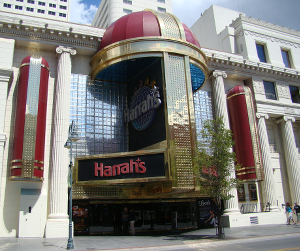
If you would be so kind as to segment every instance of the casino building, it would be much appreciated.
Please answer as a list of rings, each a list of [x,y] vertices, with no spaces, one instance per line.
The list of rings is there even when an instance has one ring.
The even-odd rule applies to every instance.
[[[225,126],[233,131],[238,162],[242,164],[242,170],[231,175],[242,180],[242,186],[237,190],[228,191],[234,196],[224,206],[223,224],[231,227],[255,224],[286,223],[283,204],[299,198],[299,181],[298,154],[296,147],[298,136],[285,112],[290,114],[292,108],[296,119],[299,104],[292,103],[287,86],[292,81],[298,89],[300,73],[268,64],[258,64],[241,53],[202,48],[194,34],[172,14],[146,10],[123,16],[105,30],[89,26],[0,12],[0,49],[3,56],[0,62],[1,85],[0,104],[0,171],[1,175],[0,218],[3,223],[0,227],[0,237],[68,237],[68,182],[70,158],[74,160],[73,175],[73,210],[74,234],[100,234],[120,231],[120,217],[124,206],[134,210],[137,216],[136,231],[164,230],[201,227],[214,203],[212,199],[198,189],[193,170],[193,159],[202,123],[217,116],[223,118]],[[281,89],[278,102],[267,102],[264,98],[267,92],[257,82],[274,77]],[[79,140],[74,143],[71,154],[64,146],[68,138],[68,127],[73,120],[79,132]],[[260,112],[262,107],[275,117],[265,125],[267,116]],[[275,137],[277,152],[270,152],[270,145]],[[281,138],[274,133],[282,125]],[[280,113],[278,109],[283,105],[287,108]],[[281,152],[281,141],[285,147]],[[236,28],[240,19],[236,18]],[[299,68],[296,60],[294,68]]]

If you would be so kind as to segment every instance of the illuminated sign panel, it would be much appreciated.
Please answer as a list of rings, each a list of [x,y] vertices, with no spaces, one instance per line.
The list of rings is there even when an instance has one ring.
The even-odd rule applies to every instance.
[[[77,158],[77,182],[100,181],[122,180],[127,179],[134,180],[132,179],[153,178],[158,177],[165,178],[165,161],[164,152],[153,152],[149,154],[134,154],[130,153],[115,157],[105,156],[90,156],[87,158]]]

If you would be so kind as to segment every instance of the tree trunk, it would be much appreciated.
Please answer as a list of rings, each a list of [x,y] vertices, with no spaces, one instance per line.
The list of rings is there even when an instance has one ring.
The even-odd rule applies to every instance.
[[[218,239],[222,239],[223,237],[223,230],[221,220],[221,215],[220,214],[217,216],[218,220],[218,227],[217,225],[218,229]]]

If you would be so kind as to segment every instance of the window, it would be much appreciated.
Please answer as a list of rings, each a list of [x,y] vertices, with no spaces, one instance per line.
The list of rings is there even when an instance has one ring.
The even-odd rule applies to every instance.
[[[35,10],[33,8],[27,7],[26,10],[27,11],[33,12]]]
[[[62,9],[66,10],[67,8],[67,6],[60,5],[60,9]]]
[[[66,17],[66,14],[64,13],[59,13],[59,16],[62,17]]]
[[[45,13],[45,10],[38,9],[37,12],[43,14]]]
[[[55,15],[55,12],[51,11],[48,11],[48,14],[51,15]]]
[[[22,6],[15,5],[15,9],[22,10]]]
[[[61,0],[59,1],[66,2],[67,2],[67,0]]]
[[[132,5],[132,1],[130,0],[123,0],[123,3],[127,4]]]
[[[166,9],[164,8],[158,7],[158,11],[162,12],[166,12]]]
[[[291,68],[290,60],[289,55],[289,51],[285,50],[282,49],[281,52],[283,60],[283,62],[286,68]]]
[[[277,96],[276,95],[274,82],[267,81],[263,81],[265,92],[266,98],[268,99],[277,100]]]
[[[17,0],[15,1],[22,2],[23,2],[23,0]]]
[[[157,2],[164,3],[165,3],[165,0],[157,0]]]
[[[127,14],[133,13],[132,12],[132,10],[127,9],[123,9],[123,12]]]
[[[4,3],[3,6],[7,8],[11,8],[11,4]]]
[[[295,86],[289,86],[291,97],[293,103],[300,103],[300,99],[299,88]]]
[[[56,8],[56,4],[49,3],[49,7],[51,7]]]
[[[45,2],[40,2],[39,0],[38,5],[45,6]]]
[[[265,63],[267,62],[266,57],[265,50],[265,46],[261,44],[256,44],[258,59],[259,57],[260,62],[265,62]]]
[[[33,0],[27,0],[27,3],[34,4],[36,2]]]

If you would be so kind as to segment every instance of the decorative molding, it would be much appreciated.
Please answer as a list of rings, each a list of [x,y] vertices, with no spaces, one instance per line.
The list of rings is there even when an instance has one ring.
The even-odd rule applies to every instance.
[[[227,75],[225,71],[215,70],[212,75],[214,75],[212,76],[216,78],[219,77],[227,78]]]
[[[259,119],[262,118],[266,119],[269,119],[269,115],[268,114],[260,113],[256,113],[256,117]]]
[[[263,81],[253,81],[253,90],[255,94],[261,94],[265,95],[265,92],[264,88]]]
[[[288,45],[292,46],[296,48],[300,48],[300,43],[291,42],[291,41],[272,36],[271,36],[264,34],[248,30],[244,30],[242,31],[241,31],[235,36],[240,37],[246,35],[252,36],[264,39],[269,40],[272,42],[277,42]]]
[[[290,96],[289,86],[285,85],[276,84],[277,91],[278,97],[282,98],[286,98],[288,99],[292,98]]]
[[[259,25],[268,28],[273,29],[278,31],[287,33],[291,35],[300,36],[300,32],[298,30],[294,30],[290,28],[288,28],[271,23],[258,19],[252,18],[251,16],[247,17],[246,15],[241,13],[237,19],[233,20],[233,21],[230,25],[230,27],[234,27],[236,28],[239,24],[239,22],[244,21],[257,25]]]
[[[224,71],[232,73],[237,73],[241,75],[246,75],[250,77],[255,76],[287,82],[295,84],[300,84],[300,74],[298,70],[292,69],[283,68],[272,65],[268,63],[255,62],[244,59],[243,56],[222,52],[222,53],[217,51],[204,48],[201,49],[205,54],[207,58],[207,63],[210,71],[218,70],[219,71]],[[258,93],[262,93],[260,88]]]
[[[284,107],[284,110],[285,114],[289,114],[296,115],[296,110],[294,108],[288,107]]]
[[[76,50],[74,48],[62,46],[58,46],[56,49],[56,53],[61,54],[64,52],[71,53],[69,54],[73,56],[76,55]]]
[[[297,120],[293,117],[288,116],[284,116],[276,120],[277,125],[278,124],[283,122],[292,121],[290,122],[294,122]]]

